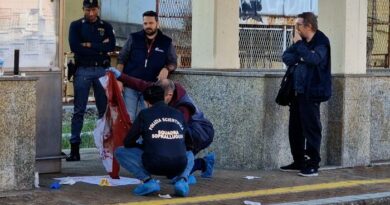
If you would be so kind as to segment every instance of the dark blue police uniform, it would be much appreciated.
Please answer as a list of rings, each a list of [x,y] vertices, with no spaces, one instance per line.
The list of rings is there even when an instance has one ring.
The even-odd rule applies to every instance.
[[[77,145],[81,143],[80,133],[82,129],[84,117],[90,89],[91,85],[94,91],[94,95],[100,119],[103,115],[106,108],[107,100],[105,92],[98,79],[105,75],[105,70],[110,64],[110,58],[107,53],[115,50],[115,39],[112,26],[98,17],[97,21],[93,22],[89,22],[85,17],[71,23],[69,31],[69,42],[71,50],[74,54],[75,61],[77,68],[74,81],[74,113],[72,119],[70,144]],[[89,6],[97,6],[97,0],[91,1],[84,1],[84,7]],[[90,42],[91,47],[83,47],[82,43]]]

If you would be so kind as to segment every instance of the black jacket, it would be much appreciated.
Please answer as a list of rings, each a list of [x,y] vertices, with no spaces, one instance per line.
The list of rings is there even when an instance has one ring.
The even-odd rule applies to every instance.
[[[166,105],[163,101],[157,103],[150,108],[141,111],[135,120],[131,129],[124,141],[124,146],[129,148],[138,146],[136,142],[141,135],[143,139],[142,149],[144,150],[142,158],[143,164],[146,170],[153,174],[157,175],[174,176],[180,174],[185,168],[187,163],[186,150],[186,143],[190,145],[191,141],[188,134],[183,114],[179,111]]]
[[[80,19],[72,22],[69,29],[69,40],[70,48],[74,55],[77,66],[83,66],[87,67],[92,66],[99,66],[108,65],[109,67],[110,58],[107,53],[114,51],[115,47],[115,38],[112,26],[108,22],[104,21],[99,18],[96,22],[92,23],[88,22],[84,17]],[[82,46],[81,44],[86,42],[91,42],[91,48],[87,48]],[[108,42],[104,41],[108,38]]]
[[[283,62],[288,66],[296,66],[294,73],[294,89],[299,93],[303,93],[309,99],[319,102],[327,101],[331,96],[331,51],[329,39],[320,31],[318,29],[310,42],[306,42],[304,39],[295,43],[286,50],[283,55]]]

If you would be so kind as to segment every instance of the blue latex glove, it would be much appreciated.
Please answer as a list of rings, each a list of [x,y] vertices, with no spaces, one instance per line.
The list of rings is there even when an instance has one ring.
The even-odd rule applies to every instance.
[[[53,182],[50,186],[51,189],[60,189],[61,188],[61,184],[57,181],[55,182]]]
[[[121,72],[114,67],[109,67],[108,71],[112,72],[116,78],[119,78],[121,74]]]

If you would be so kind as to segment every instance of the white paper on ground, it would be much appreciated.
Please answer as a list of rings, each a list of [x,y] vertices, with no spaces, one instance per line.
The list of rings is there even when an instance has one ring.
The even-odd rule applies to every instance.
[[[168,194],[164,194],[166,195],[162,194],[158,194],[158,195],[160,198],[171,199],[172,197]]]
[[[261,177],[255,176],[246,176],[242,178],[244,178],[250,180],[254,179],[258,179]]]
[[[59,183],[62,184],[68,185],[72,185],[76,183],[77,182],[69,177],[67,177],[62,179],[61,179]]]
[[[120,179],[111,179],[110,176],[106,175],[102,176],[83,176],[71,177],[53,178],[56,180],[60,180],[60,184],[62,184],[66,182],[74,181],[74,183],[78,182],[82,182],[92,184],[99,185],[100,181],[105,178],[108,179],[110,186],[118,186],[136,184],[140,184],[141,182],[140,180],[133,178],[124,177],[120,177]]]
[[[257,202],[246,200],[243,202],[245,205],[261,205],[261,203],[259,202]]]

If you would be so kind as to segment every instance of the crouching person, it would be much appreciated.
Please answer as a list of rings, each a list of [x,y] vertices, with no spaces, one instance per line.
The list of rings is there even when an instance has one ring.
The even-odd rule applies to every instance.
[[[143,91],[143,96],[148,108],[141,111],[135,120],[132,127],[124,141],[124,147],[116,148],[115,155],[121,166],[130,172],[143,183],[135,188],[133,192],[136,195],[146,195],[160,191],[160,186],[157,180],[153,179],[152,175],[166,176],[175,179],[174,184],[175,194],[179,196],[188,196],[189,192],[188,177],[192,169],[194,162],[194,157],[191,151],[192,141],[188,134],[186,136],[186,127],[183,114],[179,111],[168,106],[164,101],[164,90],[159,86],[151,86]],[[138,144],[137,141],[142,135],[142,145]]]

